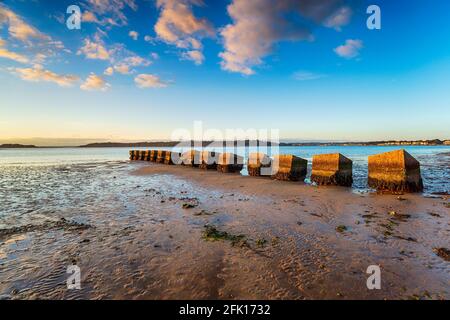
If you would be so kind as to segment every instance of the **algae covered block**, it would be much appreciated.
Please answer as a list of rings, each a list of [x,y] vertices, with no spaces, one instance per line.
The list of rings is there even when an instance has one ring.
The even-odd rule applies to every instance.
[[[158,150],[150,150],[150,154],[149,161],[154,162],[156,162],[157,156],[158,154]]]
[[[271,175],[271,158],[266,155],[267,154],[261,153],[250,153],[249,156],[247,164],[247,168],[249,176]],[[265,171],[264,168],[268,168]]]
[[[163,163],[165,162],[166,152],[169,152],[165,150],[158,150],[156,160],[157,163]]]
[[[135,150],[130,150],[129,153],[129,159],[132,161],[136,160],[135,159]]]
[[[201,163],[199,166],[200,169],[209,170],[216,170],[217,166],[218,158],[220,155],[219,153],[207,151],[203,151],[202,153],[201,151]]]
[[[144,151],[144,153],[143,160],[146,161],[150,161],[150,155],[151,151],[149,150],[148,150]]]
[[[275,155],[272,164],[272,178],[277,180],[292,181],[304,181],[307,173],[307,160],[301,158],[293,155]]]
[[[144,161],[145,161],[146,157],[146,152],[145,150],[142,150],[141,149],[140,154],[139,160]]]
[[[239,172],[243,169],[243,165],[244,161],[243,157],[237,155],[232,153],[221,153],[218,158],[217,169],[219,172],[226,173],[232,173]]]
[[[168,165],[180,164],[181,162],[181,153],[177,152],[169,151],[167,151],[166,150],[164,163]]]
[[[201,163],[201,152],[200,152],[196,150],[190,150],[188,151],[183,153],[181,157],[181,161],[183,165],[195,167],[199,167],[199,166]]]
[[[318,185],[328,185],[351,186],[353,182],[352,173],[352,161],[346,157],[339,153],[333,154],[325,154],[317,155],[313,156],[313,161],[312,170],[311,181],[316,183]]]
[[[368,185],[372,188],[382,191],[401,192],[419,192],[423,191],[423,183],[420,168],[420,163],[406,151],[402,149],[385,153],[374,155],[368,157]]]

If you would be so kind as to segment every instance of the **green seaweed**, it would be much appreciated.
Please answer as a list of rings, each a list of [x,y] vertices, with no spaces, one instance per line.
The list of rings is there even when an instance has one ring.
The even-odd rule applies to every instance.
[[[247,245],[246,238],[246,236],[242,235],[234,235],[227,232],[218,230],[215,226],[210,225],[206,225],[204,226],[205,230],[204,229],[202,237],[204,240],[211,241],[230,241],[233,246],[238,245],[243,246]]]
[[[257,240],[256,243],[257,246],[262,247],[267,243],[267,240],[263,238],[261,238]]]

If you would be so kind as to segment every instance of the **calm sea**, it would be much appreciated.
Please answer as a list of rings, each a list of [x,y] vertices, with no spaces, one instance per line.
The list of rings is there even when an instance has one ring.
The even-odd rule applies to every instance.
[[[119,213],[123,206],[128,206],[129,191],[138,186],[158,189],[163,181],[158,177],[138,176],[129,174],[138,167],[149,165],[145,162],[128,162],[128,148],[50,148],[48,149],[4,149],[0,151],[0,229],[29,223],[33,224],[46,220],[50,217],[57,218],[61,217],[81,219],[86,219],[86,212],[92,212],[93,217],[99,209]],[[406,147],[407,151],[420,161],[425,188],[424,194],[450,191],[450,147]],[[367,191],[367,155],[398,149],[394,147],[349,147],[285,147],[271,151],[286,154],[293,154],[311,160],[314,154],[339,152],[354,160],[354,183],[353,188],[355,192]],[[244,156],[253,150],[241,148],[236,152]],[[246,174],[245,168],[241,174]],[[85,212],[81,216],[78,212]]]
[[[36,170],[36,167],[45,167],[63,170],[70,170],[71,166],[85,165],[96,166],[111,165],[121,163],[126,164],[128,160],[128,154],[129,148],[50,148],[46,149],[0,149],[0,185],[4,183],[4,179],[8,171]],[[278,149],[266,150],[268,154],[293,154],[309,160],[309,172],[312,158],[314,154],[334,153],[341,153],[353,160],[354,189],[363,190],[367,188],[367,157],[370,155],[399,149],[399,147],[371,146],[331,146],[329,147],[282,147]],[[409,146],[404,148],[420,162],[425,186],[425,193],[442,192],[450,192],[450,146]],[[230,151],[240,154],[246,158],[250,152],[257,151],[247,148],[238,148]],[[40,175],[37,181],[29,181],[33,184],[40,183],[39,179],[47,179]],[[13,178],[19,180],[25,178],[19,174]],[[245,168],[241,174],[247,175]],[[149,148],[140,148],[144,150]]]

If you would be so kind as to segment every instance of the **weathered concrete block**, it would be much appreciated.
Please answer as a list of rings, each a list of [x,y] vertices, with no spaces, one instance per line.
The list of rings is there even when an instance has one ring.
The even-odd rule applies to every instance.
[[[237,155],[232,153],[224,153],[220,154],[218,158],[219,158],[217,165],[217,169],[219,172],[226,173],[232,173],[239,172],[243,169],[243,165],[244,161],[243,157]]]
[[[218,158],[220,155],[219,153],[207,151],[203,151],[202,153],[201,151],[201,163],[199,166],[200,169],[209,170],[216,170],[217,166]]]
[[[351,186],[353,182],[352,173],[352,161],[346,157],[341,154],[338,153],[334,154],[325,154],[317,155],[313,156],[313,161],[312,170],[311,181],[316,183],[318,185],[328,185]]]
[[[165,150],[158,150],[157,155],[156,162],[159,163],[163,163],[165,162],[166,152],[169,152]]]
[[[144,151],[144,153],[143,160],[146,161],[150,161],[150,155],[151,151],[149,150],[148,150]]]
[[[402,149],[390,152],[374,155],[368,157],[368,185],[372,188],[382,191],[401,192],[419,192],[423,191],[423,183],[420,170],[420,163],[406,151]]]
[[[200,152],[196,150],[190,150],[188,151],[183,153],[181,157],[181,161],[182,165],[190,166],[195,167],[199,167],[199,166],[201,163],[201,152]]]
[[[181,153],[178,152],[168,151],[165,154],[165,158],[164,163],[168,165],[180,164],[181,162]]]
[[[267,175],[265,176],[271,175],[271,169],[270,171],[271,163],[271,158],[266,155],[267,154],[261,153],[250,153],[249,156],[247,164],[247,168],[249,176],[256,176]],[[263,168],[267,168],[267,170],[262,170]]]
[[[146,153],[146,151],[145,150],[141,150],[139,154],[140,156],[139,155],[139,160],[144,161],[145,161]]]
[[[277,180],[292,181],[304,181],[307,173],[307,160],[293,155],[275,155],[272,164],[272,178]]]
[[[136,160],[135,159],[135,150],[130,150],[129,153],[129,159],[132,161]]]
[[[150,154],[149,161],[154,162],[156,162],[157,156],[158,154],[158,150],[150,150]]]

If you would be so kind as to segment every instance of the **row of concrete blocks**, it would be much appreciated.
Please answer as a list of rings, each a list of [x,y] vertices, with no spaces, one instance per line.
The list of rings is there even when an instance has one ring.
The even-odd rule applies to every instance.
[[[401,192],[420,192],[424,189],[420,171],[420,163],[403,149],[395,151],[369,156],[368,160],[369,166],[368,183],[369,187],[382,191]],[[162,150],[151,150],[143,151],[133,149],[130,153],[130,160],[141,160],[169,164],[178,164],[206,169],[211,169],[226,173],[239,172],[243,169],[244,158],[232,153],[221,153],[191,150],[184,153]],[[250,153],[247,165],[249,176],[270,176],[275,180],[296,181],[303,181],[307,173],[307,160],[293,155],[275,155],[272,159],[263,153]],[[323,154],[313,156],[311,181],[319,185],[351,186],[353,182],[352,171],[352,161],[340,153],[334,154]]]

